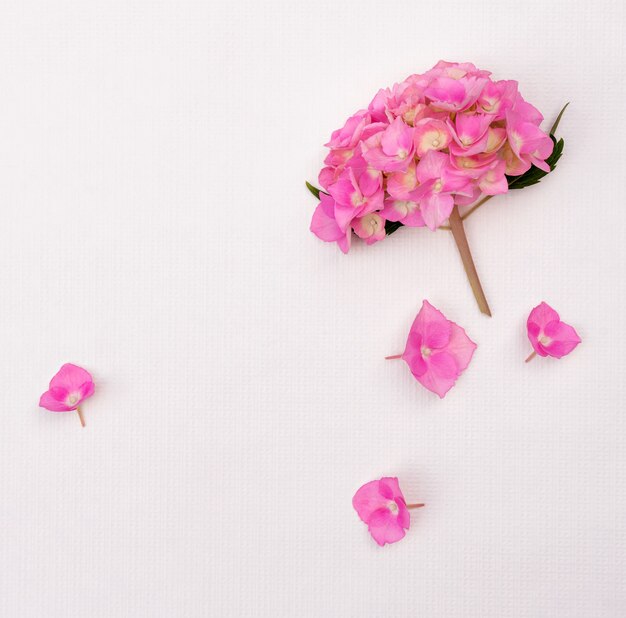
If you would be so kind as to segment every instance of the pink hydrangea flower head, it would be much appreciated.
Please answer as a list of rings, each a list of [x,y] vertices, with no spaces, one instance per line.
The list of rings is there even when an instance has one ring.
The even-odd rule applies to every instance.
[[[425,299],[422,306],[411,327],[403,355],[393,356],[387,358],[402,358],[408,365],[414,377],[426,388],[443,398],[469,364],[477,346],[467,335],[464,329],[448,319]]]
[[[522,97],[514,80],[493,80],[490,72],[479,69],[474,64],[441,61],[423,74],[414,74],[388,88],[380,89],[366,108],[358,111],[348,118],[342,127],[333,132],[326,145],[329,149],[318,182],[334,201],[332,212],[329,201],[316,210],[310,229],[325,241],[338,242],[344,252],[349,248],[351,235],[355,234],[369,244],[384,238],[379,228],[374,234],[365,224],[377,222],[376,215],[382,220],[396,222],[401,225],[417,227],[426,226],[433,231],[447,224],[455,206],[463,207],[484,202],[485,198],[509,191],[512,176],[521,176],[534,166],[546,172],[551,170],[546,160],[553,152],[553,141],[539,126],[543,119],[542,114]]]
[[[534,351],[527,361],[537,354],[543,357],[549,356],[559,359],[568,354],[582,341],[573,327],[561,321],[558,313],[545,302],[542,302],[531,311],[527,321],[527,334]]]
[[[92,377],[86,370],[73,364],[68,363],[63,365],[59,371],[50,381],[49,390],[42,394],[38,405],[51,411],[60,412],[78,410],[82,402],[93,395],[95,387]],[[84,426],[84,421],[79,410],[81,422]]]
[[[383,546],[387,543],[391,544],[401,540],[405,535],[410,526],[410,514],[397,479],[393,477],[387,477],[368,482],[356,491],[352,501],[353,506],[361,520],[368,526],[368,530],[378,545]]]

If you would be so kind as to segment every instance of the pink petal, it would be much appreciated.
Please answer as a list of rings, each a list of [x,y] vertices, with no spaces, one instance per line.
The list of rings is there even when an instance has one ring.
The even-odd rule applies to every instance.
[[[544,330],[545,335],[551,338],[551,343],[543,346],[546,352],[551,356],[557,358],[561,358],[569,353],[582,341],[573,327],[563,322],[557,322],[555,321],[548,324]]]
[[[445,350],[454,356],[457,366],[459,372],[465,371],[470,362],[477,346],[468,336],[465,330],[454,322],[450,322],[451,330],[450,338]]]
[[[344,237],[340,238],[337,242],[340,249],[344,254],[348,253],[351,246],[352,233],[351,228],[348,228]]]
[[[381,508],[373,513],[370,518],[368,526],[370,533],[376,542],[381,546],[399,541],[405,536],[405,530],[399,522],[397,516],[393,515],[388,508]]]
[[[454,357],[449,353],[444,351],[435,353],[430,356],[427,362],[429,369],[435,374],[437,378],[441,378],[445,380],[456,379],[459,374],[458,368]]]
[[[433,232],[448,219],[452,211],[454,204],[454,200],[452,196],[448,194],[437,193],[433,193],[421,200],[421,211],[422,217],[428,228]]]
[[[442,399],[450,389],[455,385],[456,377],[451,378],[440,376],[433,370],[429,368],[429,371],[416,379],[427,389],[436,394]]]
[[[441,312],[434,307],[426,300],[424,300],[422,306],[411,327],[411,332],[421,333],[423,345],[432,349],[438,349],[444,347],[449,341],[451,330],[450,323]]]
[[[59,394],[47,391],[40,396],[39,406],[49,410],[58,412],[63,411],[69,411],[72,409],[65,404],[64,399],[60,400],[55,397],[55,394]],[[66,396],[68,391],[63,391]]]
[[[90,397],[94,394],[95,390],[95,384],[91,381],[85,383],[79,388],[80,400],[82,401]]]
[[[78,390],[84,383],[93,381],[91,375],[84,369],[73,364],[69,363],[63,365],[59,371],[52,379],[50,383],[50,388],[62,388],[70,392]]]
[[[440,178],[444,169],[448,164],[449,158],[446,154],[433,150],[429,150],[419,162],[416,169],[416,173],[418,180],[422,183],[428,180]]]
[[[398,507],[397,520],[400,526],[406,529],[410,529],[410,515],[409,511],[406,506],[405,502],[403,498],[399,498],[395,500]]]
[[[527,326],[534,324],[538,326],[542,329],[550,322],[556,321],[560,321],[559,314],[546,303],[543,300],[539,305],[532,309],[527,320]]]
[[[411,352],[406,352],[402,355],[402,359],[407,363],[412,374],[417,378],[418,378],[425,374],[428,368],[428,367],[420,351],[409,351]]]
[[[334,216],[335,201],[331,196],[320,193],[320,202],[316,208],[311,221],[310,229],[317,237],[326,242],[334,242],[346,234],[339,227]]]
[[[388,501],[380,493],[380,480],[375,480],[367,483],[358,489],[353,498],[352,503],[354,508],[362,521],[368,523],[373,512],[386,505]]]
[[[401,118],[396,118],[394,121],[384,132],[381,139],[381,145],[385,154],[389,156],[396,156],[400,150],[404,150],[411,154],[413,149],[413,129],[404,123]]]
[[[394,500],[398,498],[402,498],[403,500],[403,495],[399,485],[398,477],[382,477],[379,482],[379,490],[382,495],[387,498]]]
[[[424,334],[424,345],[431,350],[438,349],[445,347],[449,341],[451,330],[450,322],[447,320],[442,320],[438,319],[430,322],[426,325],[426,330]]]

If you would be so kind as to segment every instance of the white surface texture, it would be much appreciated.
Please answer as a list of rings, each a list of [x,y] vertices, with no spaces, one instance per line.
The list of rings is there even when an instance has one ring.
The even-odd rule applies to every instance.
[[[412,2],[343,1],[6,1],[0,5],[0,305],[2,398],[0,440],[0,614],[3,618],[232,617],[618,618],[626,615],[625,227],[626,89],[625,4],[620,0]],[[557,170],[539,185],[493,200],[467,222],[467,233],[493,314],[491,320],[478,313],[450,234],[407,229],[372,247],[357,243],[347,257],[307,231],[315,203],[303,180],[316,180],[330,132],[384,87],[443,59],[473,62],[500,77],[518,79],[522,94],[544,112],[548,126],[565,101],[572,101],[559,128],[566,150]],[[457,385],[442,402],[412,379],[405,365],[382,360],[402,350],[409,327],[424,297],[465,328],[479,348]],[[425,501],[403,542],[380,549],[350,506],[360,484],[387,475],[398,476],[408,501]],[[526,316],[543,299],[578,329],[584,343],[566,359],[522,362],[531,349],[525,335]],[[93,372],[98,392],[84,406],[86,429],[74,415],[39,410],[38,398],[62,362],[75,362]]]

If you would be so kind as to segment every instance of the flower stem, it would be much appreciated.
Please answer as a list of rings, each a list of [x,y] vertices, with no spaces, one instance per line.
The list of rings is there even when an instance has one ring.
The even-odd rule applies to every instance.
[[[411,504],[407,504],[406,506],[408,510],[412,509],[424,507],[426,505],[423,503],[415,503]]]
[[[470,284],[480,310],[484,314],[491,316],[491,312],[489,307],[480,282],[469,247],[462,220],[458,210],[458,206],[454,206],[449,218],[450,227],[459,252]]]
[[[463,220],[467,219],[467,218],[485,203],[494,196],[488,195],[490,196],[486,196],[470,208],[461,218]]]
[[[534,350],[525,360],[526,363],[530,362],[537,354],[536,350],[535,352]]]
[[[78,408],[77,406],[76,410],[80,420],[82,428],[83,427],[85,427],[85,422],[82,411],[79,406]]]
[[[394,355],[385,357],[386,360],[399,359],[402,357],[402,354],[396,354],[398,355]]]

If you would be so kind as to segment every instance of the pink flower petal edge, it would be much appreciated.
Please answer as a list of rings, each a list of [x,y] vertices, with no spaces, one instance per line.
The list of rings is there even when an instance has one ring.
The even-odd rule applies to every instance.
[[[371,535],[378,545],[382,546],[400,541],[405,535],[410,526],[410,516],[409,509],[424,506],[423,504],[407,505],[396,477],[384,477],[380,479],[368,482],[358,489],[353,498],[352,502],[353,506],[361,520],[366,524]]]
[[[409,333],[404,353],[390,358],[401,358],[406,362],[415,378],[426,388],[443,398],[454,385],[459,377],[468,366],[477,346],[467,335],[463,328],[449,320],[425,299],[414,321]]]
[[[95,386],[91,374],[84,369],[71,363],[63,365],[50,381],[49,389],[40,396],[39,406],[51,411],[60,412],[77,410],[83,401],[93,395],[95,391]],[[81,415],[81,423],[84,423]]]
[[[581,340],[575,329],[561,320],[558,313],[543,300],[539,305],[532,309],[527,320],[527,334],[534,351],[525,361],[529,362],[536,354],[543,357],[549,356],[559,359],[573,351]]]

